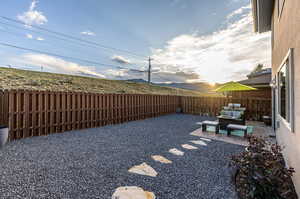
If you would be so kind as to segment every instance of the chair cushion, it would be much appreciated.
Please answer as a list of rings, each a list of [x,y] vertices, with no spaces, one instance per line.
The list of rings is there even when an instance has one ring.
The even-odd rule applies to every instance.
[[[241,104],[233,104],[233,107],[236,108],[240,108],[241,106]]]
[[[232,117],[237,119],[241,117],[241,112],[239,111],[232,111]]]
[[[203,124],[208,125],[216,126],[220,123],[219,122],[215,121],[203,121],[202,125]]]
[[[229,129],[238,130],[247,130],[247,126],[242,125],[230,124],[226,127]]]
[[[240,119],[241,117],[242,112],[240,111],[232,111],[224,110],[222,111],[221,112],[221,116],[225,116],[230,117],[236,119]]]

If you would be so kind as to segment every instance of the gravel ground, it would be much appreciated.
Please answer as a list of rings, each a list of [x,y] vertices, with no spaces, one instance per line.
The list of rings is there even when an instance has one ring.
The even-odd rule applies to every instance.
[[[195,140],[200,139],[188,134],[197,128],[196,122],[208,119],[197,116],[176,114],[123,124],[92,129],[88,129],[47,136],[30,138],[11,142],[0,152],[0,198],[91,198],[110,199],[115,189],[120,186],[138,186],[148,191],[154,192],[157,199],[196,199],[203,198],[212,199],[224,198],[228,199],[236,198],[235,192],[230,177],[229,159],[230,155],[241,151],[244,147],[217,141],[207,142],[208,146],[197,146],[199,150],[189,150],[181,148],[181,144],[187,144],[189,140]],[[126,170],[131,167],[144,162],[148,163],[158,172],[158,176],[154,178],[130,173]],[[162,164],[151,159],[150,155],[161,155],[173,161],[173,164]],[[171,148],[176,148],[185,152],[184,156],[176,156],[167,152]]]

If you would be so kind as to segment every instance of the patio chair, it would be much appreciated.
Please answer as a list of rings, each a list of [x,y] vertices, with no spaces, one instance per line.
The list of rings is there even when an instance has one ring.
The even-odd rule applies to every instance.
[[[244,133],[244,137],[247,137],[247,131],[248,127],[244,125],[229,124],[227,127],[227,135],[230,136],[232,131],[235,130],[243,131]]]
[[[245,120],[245,111],[243,110],[223,110],[219,113],[221,114],[218,116],[219,121],[220,129],[225,130],[227,129],[227,125],[231,124],[244,125],[245,125],[246,121]]]
[[[202,124],[202,131],[205,132],[207,131],[207,126],[211,126],[215,127],[216,130],[215,131],[216,134],[220,133],[219,132],[219,122],[217,121],[203,121]]]

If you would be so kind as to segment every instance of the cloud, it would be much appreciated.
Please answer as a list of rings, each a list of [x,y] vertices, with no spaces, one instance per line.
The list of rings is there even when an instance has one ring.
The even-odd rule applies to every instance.
[[[40,41],[44,41],[45,39],[41,37],[36,37],[36,38],[31,34],[26,34],[26,36],[25,34],[26,38],[30,39],[34,39]]]
[[[126,80],[131,79],[146,79],[147,77],[147,73],[141,69],[142,70],[136,69],[108,69],[103,72],[107,78],[112,79]]]
[[[47,55],[43,54],[23,54],[19,61],[23,63],[32,65],[47,68],[52,70],[57,71],[64,73],[75,74],[81,74],[98,77],[102,78],[106,77],[102,74],[98,73],[93,70],[94,66],[85,66],[77,64],[77,63],[66,61],[62,59]]]
[[[84,31],[80,33],[81,35],[94,36],[96,35],[94,32],[90,31]]]
[[[244,6],[236,10],[228,15],[227,16],[227,17],[225,18],[230,19],[236,16],[240,16],[242,14],[246,12],[247,13],[249,13],[249,10],[251,10],[251,4],[250,4],[246,6]]]
[[[195,82],[193,81],[200,79],[199,74],[192,72],[184,72],[182,71],[172,72],[154,71],[151,76],[152,82]],[[146,80],[148,77],[148,73],[135,70],[123,69],[120,70],[116,69],[109,69],[105,71],[104,70],[105,75],[109,78],[114,79],[128,80],[129,79],[142,79]]]
[[[135,77],[139,75],[137,75],[133,73],[132,73],[128,70],[124,69],[118,70],[120,69],[109,69],[105,71],[106,76],[108,76],[108,78],[115,79],[120,79],[124,80],[133,78],[137,78]]]
[[[256,64],[261,63],[267,66],[271,66],[271,50],[270,33],[256,34],[253,31],[253,23],[251,9],[247,9],[251,6],[245,6],[229,14],[230,18],[234,16],[234,22],[227,22],[226,27],[222,29],[207,35],[188,34],[180,35],[168,41],[164,47],[160,49],[152,49],[153,54],[152,57],[159,63],[164,63],[156,66],[161,72],[184,71],[192,70],[199,75],[199,81],[218,82],[224,82],[246,78],[246,71],[250,71],[254,68]]]
[[[45,39],[41,37],[37,37],[36,40],[40,41],[44,41]]]
[[[111,60],[116,62],[120,64],[129,64],[132,62],[130,60],[118,55],[115,55],[111,57]]]
[[[38,2],[37,0],[33,0],[28,10],[22,14],[17,16],[18,19],[23,22],[27,25],[29,26],[32,25],[41,25],[47,23],[48,21],[46,17],[47,16],[44,16],[42,12],[35,10]]]
[[[152,74],[152,81],[157,82],[175,82],[179,83],[184,82],[193,82],[199,80],[200,78],[199,74],[198,74],[194,72],[186,72],[182,71],[174,72],[167,72],[159,71],[161,72],[156,72]]]
[[[26,34],[26,37],[29,39],[33,39],[33,35],[29,34]]]

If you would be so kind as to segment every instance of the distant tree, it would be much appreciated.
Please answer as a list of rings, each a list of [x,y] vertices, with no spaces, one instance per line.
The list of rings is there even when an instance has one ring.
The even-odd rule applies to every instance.
[[[264,65],[262,64],[258,64],[251,72],[249,75],[250,76],[260,71],[264,68]]]
[[[251,77],[260,71],[263,70],[264,66],[263,64],[257,64],[255,67],[247,76],[249,79]]]

